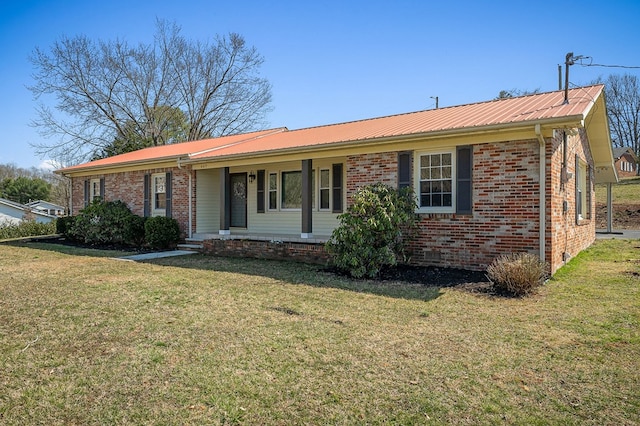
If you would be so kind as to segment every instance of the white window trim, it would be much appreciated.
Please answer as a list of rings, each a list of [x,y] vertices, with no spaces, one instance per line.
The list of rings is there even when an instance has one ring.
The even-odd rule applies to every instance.
[[[312,169],[313,180],[312,185],[314,193],[312,205],[312,211],[325,213],[332,211],[333,201],[332,181],[333,177],[333,172],[331,167],[321,166]],[[282,193],[283,189],[282,180],[282,175],[286,173],[297,172],[302,172],[302,169],[282,169],[278,170],[265,170],[266,180],[265,188],[266,198],[266,205],[265,212],[300,212],[303,208],[282,208]],[[329,194],[329,207],[320,209],[320,173],[323,169],[329,172],[329,187],[327,187]],[[269,203],[270,193],[270,175],[276,175],[276,208],[271,208]]]
[[[316,179],[317,183],[316,198],[317,206],[317,210],[321,212],[331,212],[333,204],[332,184],[332,169],[328,167],[320,167],[316,173],[317,177]],[[321,189],[325,189],[328,191],[329,205],[327,208],[321,208]],[[323,188],[321,186],[321,175],[322,171],[327,171],[329,175],[328,180],[329,178],[328,186]]]
[[[156,208],[156,197],[155,199],[156,191],[156,178],[161,177],[166,178],[166,173],[156,173],[151,175],[151,208],[152,216],[166,216],[166,206],[164,209],[160,209]],[[165,179],[165,204],[166,202],[166,189],[167,183]]]
[[[271,171],[267,170],[266,172],[267,178],[266,187],[266,193],[267,197],[266,202],[266,212],[278,212],[280,205],[279,201],[280,175],[278,171]],[[276,184],[275,193],[276,193],[275,208],[272,208],[270,202],[270,198],[272,190],[270,185],[271,183],[271,175],[275,175]]]
[[[589,184],[589,177],[586,175],[589,173],[589,169],[588,164],[581,159],[579,159],[578,162],[577,167],[579,171],[578,174],[578,181],[577,179],[578,190],[581,194],[580,199],[580,212],[577,216],[579,221],[588,219],[590,215],[590,207],[588,204],[588,191],[590,191]]]
[[[432,213],[456,213],[457,178],[457,166],[456,147],[448,147],[439,149],[416,151],[413,163],[414,167],[413,173],[414,191],[418,199],[418,206],[416,209],[416,213],[421,213],[425,214]],[[426,155],[432,155],[434,154],[451,154],[451,159],[452,200],[452,205],[444,207],[420,207],[420,175],[421,156]]]
[[[89,201],[92,202],[97,198],[101,198],[103,196],[100,192],[100,185],[101,179],[99,178],[92,178],[94,179],[90,179],[90,196]],[[95,189],[97,186],[97,190]]]

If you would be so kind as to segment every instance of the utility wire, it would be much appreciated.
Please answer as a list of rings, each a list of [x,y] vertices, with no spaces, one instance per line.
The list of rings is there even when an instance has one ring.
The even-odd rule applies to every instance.
[[[604,67],[615,68],[636,69],[640,69],[640,66],[632,66],[618,65],[600,64],[596,64],[592,63],[593,59],[592,57],[588,56],[579,56],[572,59],[575,60],[579,60],[578,65],[580,65],[586,67]],[[584,63],[583,61],[587,59],[591,61],[588,63]]]
[[[633,66],[615,65],[595,64],[579,64],[586,67],[592,66],[590,67],[606,67],[617,68],[636,69],[640,69],[640,66]]]

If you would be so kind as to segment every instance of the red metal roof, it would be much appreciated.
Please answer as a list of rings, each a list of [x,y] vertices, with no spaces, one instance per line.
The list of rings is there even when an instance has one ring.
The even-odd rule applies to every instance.
[[[195,155],[206,153],[218,149],[232,146],[239,143],[259,138],[265,135],[285,131],[285,128],[272,129],[228,136],[173,144],[147,148],[78,165],[62,169],[62,172],[77,170],[89,167],[93,168],[106,167],[122,164],[168,160],[183,157],[187,157],[190,153]]]
[[[380,139],[442,132],[471,131],[480,129],[541,122],[572,117],[584,118],[604,88],[602,84],[569,90],[569,103],[564,103],[564,91],[558,91],[422,111],[330,125],[293,130],[283,128],[145,149],[63,169],[64,172],[88,168],[90,169],[135,163],[153,162],[163,159],[187,157],[193,161],[233,155],[247,155],[263,152],[308,148],[313,146],[364,141]]]

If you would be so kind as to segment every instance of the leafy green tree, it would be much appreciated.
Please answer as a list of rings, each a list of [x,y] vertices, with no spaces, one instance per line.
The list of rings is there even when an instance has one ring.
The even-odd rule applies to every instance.
[[[339,216],[340,224],[333,232],[325,247],[331,256],[336,267],[356,278],[377,276],[383,267],[392,266],[409,259],[408,241],[410,241],[416,228],[417,217],[415,213],[416,197],[411,188],[405,188],[399,191],[382,183],[361,187],[353,196],[352,203],[344,214]]]
[[[30,178],[21,176],[14,179],[12,178],[5,178],[0,184],[0,197],[23,204],[37,200],[50,200],[51,184],[40,178]]]

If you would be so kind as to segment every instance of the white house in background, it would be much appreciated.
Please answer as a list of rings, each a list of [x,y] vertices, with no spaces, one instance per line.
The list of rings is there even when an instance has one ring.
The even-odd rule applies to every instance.
[[[30,207],[6,199],[0,198],[0,225],[7,224],[5,223],[17,225],[24,220],[29,218],[34,220],[38,223],[49,223],[55,220],[56,216],[43,213],[36,210],[32,210]]]
[[[27,207],[29,207],[33,210],[46,214],[53,216],[59,217],[65,215],[65,207],[57,204],[42,200],[36,200],[38,201],[33,201],[26,204]]]

